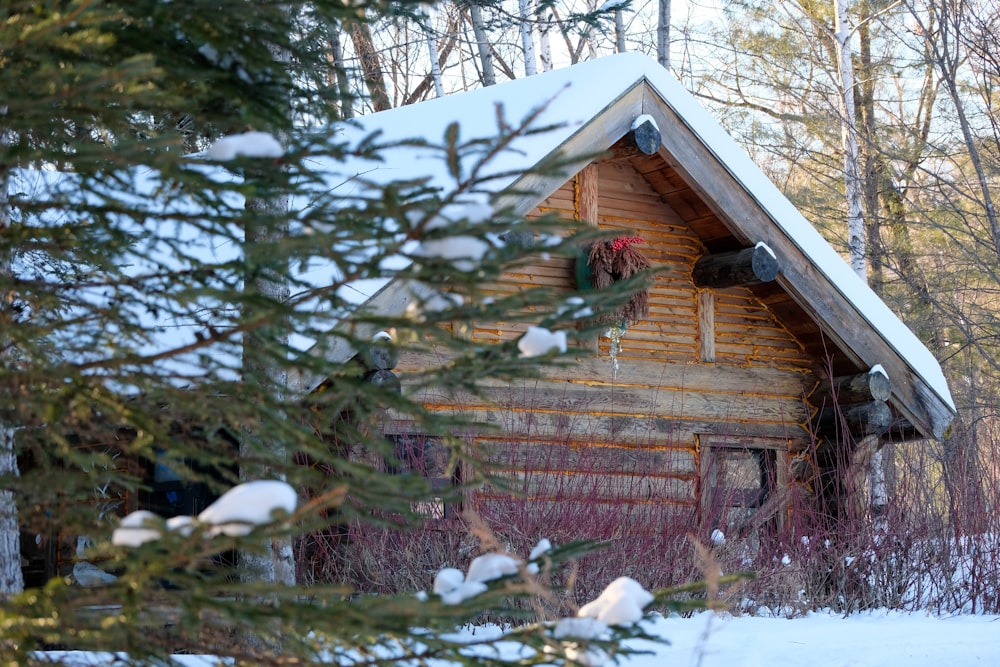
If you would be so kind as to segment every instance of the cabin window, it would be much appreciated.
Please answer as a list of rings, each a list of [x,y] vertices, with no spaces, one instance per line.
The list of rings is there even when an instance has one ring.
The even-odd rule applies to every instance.
[[[777,497],[782,476],[779,470],[783,442],[754,439],[702,439],[701,446],[702,485],[701,510],[704,525],[711,530],[718,529],[727,537],[746,536],[761,528],[774,526],[778,508]]]
[[[449,473],[450,463],[450,450],[439,437],[419,434],[398,434],[387,436],[393,446],[394,463],[387,463],[388,472],[395,474],[416,473],[427,479],[435,495],[432,499],[414,504],[412,508],[414,512],[430,519],[441,519],[450,518],[461,513],[460,503],[446,502],[445,497],[449,495],[449,491],[460,483],[458,470]]]

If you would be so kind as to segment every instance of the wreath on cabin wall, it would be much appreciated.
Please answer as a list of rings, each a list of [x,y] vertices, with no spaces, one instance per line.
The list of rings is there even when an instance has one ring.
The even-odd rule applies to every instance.
[[[596,289],[606,289],[616,282],[623,281],[650,267],[650,262],[635,246],[646,243],[640,236],[623,236],[612,239],[594,242],[589,248],[584,250],[586,257],[585,272],[579,281],[582,286],[590,286]],[[623,329],[630,324],[634,325],[649,316],[649,295],[647,289],[640,289],[631,294],[629,300],[623,304],[614,312],[600,316],[599,321],[613,323]]]

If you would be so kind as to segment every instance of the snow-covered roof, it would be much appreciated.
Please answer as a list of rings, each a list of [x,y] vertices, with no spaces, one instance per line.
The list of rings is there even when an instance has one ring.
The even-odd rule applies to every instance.
[[[637,54],[619,54],[473,91],[461,93],[360,118],[348,132],[362,134],[380,131],[382,139],[399,141],[418,136],[440,142],[450,124],[459,123],[461,141],[494,138],[500,128],[516,126],[530,117],[533,127],[548,127],[546,131],[515,138],[508,150],[490,163],[490,180],[484,194],[499,195],[506,189],[524,189],[525,172],[569,147],[586,126],[609,125],[606,116],[612,108],[635,109],[634,116],[612,126],[625,128],[617,137],[605,128],[606,145],[572,144],[576,150],[582,145],[597,151],[609,148],[644,111],[641,104],[617,104],[644,82],[723,166],[837,292],[849,303],[860,320],[876,333],[930,389],[947,409],[954,413],[954,403],[940,365],[931,352],[867,285],[767,177],[704,107],[671,75],[650,58]],[[428,178],[429,183],[443,188],[454,187],[455,179],[450,176],[440,151],[415,151],[409,146],[388,152],[382,165],[365,164],[354,171],[378,183],[395,179]],[[524,212],[550,193],[541,189],[518,206]],[[350,178],[354,164],[335,165],[336,179]],[[471,164],[476,156],[468,155],[464,163]]]

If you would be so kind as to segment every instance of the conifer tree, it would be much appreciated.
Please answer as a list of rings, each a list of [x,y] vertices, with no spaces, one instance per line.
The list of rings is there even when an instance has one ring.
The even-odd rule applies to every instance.
[[[399,10],[401,3],[252,3],[241,0],[34,3],[14,0],[0,29],[0,92],[5,101],[0,176],[7,186],[0,202],[0,436],[0,524],[5,601],[0,611],[0,664],[33,664],[44,647],[124,651],[131,663],[163,659],[172,650],[216,653],[250,665],[339,659],[372,664],[412,655],[476,664],[502,662],[436,634],[487,610],[511,615],[510,597],[529,597],[539,590],[525,562],[508,561],[482,595],[460,595],[444,582],[434,595],[354,599],[336,582],[303,588],[286,577],[249,581],[239,575],[249,553],[265,559],[308,532],[333,531],[349,521],[416,523],[415,503],[433,496],[427,479],[392,473],[401,455],[370,424],[388,409],[443,437],[452,468],[474,453],[447,435],[463,427],[461,416],[432,414],[388,382],[376,382],[357,358],[334,359],[329,349],[368,350],[381,331],[401,331],[394,344],[412,351],[451,349],[451,360],[413,384],[476,389],[480,379],[537,374],[540,360],[521,356],[513,344],[474,348],[446,323],[503,317],[536,321],[529,307],[552,303],[552,295],[535,290],[496,300],[478,298],[480,286],[525,251],[492,242],[508,229],[559,231],[555,220],[524,221],[509,213],[470,218],[481,164],[531,128],[531,119],[498,120],[495,141],[462,143],[458,128],[421,142],[436,147],[455,178],[451,191],[439,192],[417,182],[379,184],[348,173],[356,187],[345,193],[337,169],[346,155],[377,163],[384,148],[376,137],[350,137],[336,121],[342,102],[329,82],[325,45],[329,26]],[[419,314],[386,315],[358,308],[354,295],[360,280],[411,285]],[[415,251],[413,245],[459,233],[488,249],[472,271]],[[562,659],[564,644],[547,625],[532,625],[517,636],[538,650],[520,664]],[[571,642],[578,656],[587,640],[613,653],[621,637],[639,632],[625,627]],[[254,511],[245,494],[252,487],[277,513],[247,519],[219,509]],[[581,549],[569,545],[531,557],[542,570]],[[25,593],[4,572],[26,560]],[[261,483],[227,495],[242,480]],[[246,447],[246,433],[269,447]],[[442,286],[471,298],[459,303]],[[365,653],[378,644],[389,654]],[[132,512],[143,504],[157,513]]]

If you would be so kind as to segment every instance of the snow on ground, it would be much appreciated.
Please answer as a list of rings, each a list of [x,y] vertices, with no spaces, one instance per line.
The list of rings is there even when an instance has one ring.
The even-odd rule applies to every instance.
[[[669,639],[672,646],[656,648],[656,656],[636,656],[623,663],[628,667],[694,666],[707,667],[799,667],[805,665],[812,667],[929,667],[983,665],[1000,665],[1000,617],[963,615],[944,618],[919,614],[879,611],[845,617],[830,613],[816,613],[797,619],[722,616],[706,613],[690,618],[661,618],[655,624],[656,633]]]
[[[1000,617],[963,615],[944,617],[896,612],[879,611],[843,617],[832,613],[814,613],[798,619],[747,617],[734,617],[706,612],[690,618],[660,617],[644,622],[647,630],[670,641],[670,646],[636,641],[631,645],[654,653],[623,658],[618,664],[624,667],[842,667],[959,667],[1000,665]],[[49,658],[76,667],[110,667],[116,663],[112,655],[74,652],[48,653]],[[176,657],[177,665],[204,667],[219,664],[216,658],[186,655]],[[456,636],[480,640],[491,631],[485,628],[465,629]]]

